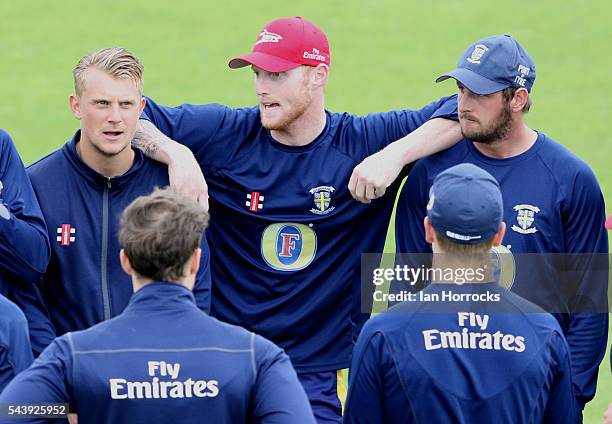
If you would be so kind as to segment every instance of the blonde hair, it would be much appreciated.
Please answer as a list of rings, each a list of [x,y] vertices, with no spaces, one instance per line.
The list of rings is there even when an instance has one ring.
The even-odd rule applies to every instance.
[[[87,70],[93,68],[103,71],[116,78],[128,78],[134,82],[142,94],[144,80],[143,79],[144,67],[142,63],[135,55],[123,48],[105,48],[84,57],[79,61],[73,71],[75,91],[76,95],[80,96],[85,87]]]

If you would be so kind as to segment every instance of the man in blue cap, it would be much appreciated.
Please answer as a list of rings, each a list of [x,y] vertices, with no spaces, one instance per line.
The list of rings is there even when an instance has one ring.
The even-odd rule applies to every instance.
[[[499,185],[492,175],[472,164],[460,164],[437,175],[430,193],[424,225],[425,239],[433,248],[432,283],[410,301],[405,302],[369,320],[360,335],[352,359],[345,423],[401,423],[424,422],[434,423],[527,422],[574,423],[575,411],[570,375],[569,348],[559,325],[551,315],[494,282],[489,250],[503,239],[506,227],[502,220],[503,203]]]
[[[120,261],[123,269],[131,276],[134,293],[124,311],[116,317],[82,331],[66,333],[49,345],[31,367],[17,376],[0,395],[0,404],[20,405],[32,403],[67,403],[83,423],[217,423],[261,423],[314,424],[314,418],[305,393],[287,355],[271,342],[244,329],[217,321],[198,308],[193,292],[202,251],[200,243],[209,218],[202,206],[166,188],[135,199],[123,212],[119,232],[121,246]]]
[[[554,313],[567,339],[571,352],[573,385],[579,417],[584,405],[594,397],[599,365],[604,356],[608,329],[607,300],[607,263],[608,241],[604,226],[605,210],[603,196],[594,174],[587,164],[554,140],[528,127],[523,118],[531,106],[531,94],[536,75],[534,61],[511,35],[499,35],[480,40],[469,46],[460,59],[456,69],[441,76],[437,80],[455,79],[458,87],[458,108],[463,140],[453,147],[417,163],[409,176],[399,199],[396,218],[397,251],[405,254],[431,252],[420,223],[425,215],[429,189],[438,173],[458,163],[473,163],[491,173],[500,184],[504,202],[503,217],[509,228],[496,251],[502,256],[501,283],[523,297]],[[575,272],[561,271],[554,263],[558,258],[564,254],[563,267]]]

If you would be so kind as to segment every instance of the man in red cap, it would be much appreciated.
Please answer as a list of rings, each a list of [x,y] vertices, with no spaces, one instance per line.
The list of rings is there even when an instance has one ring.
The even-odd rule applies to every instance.
[[[330,48],[325,34],[308,20],[296,17],[273,20],[260,31],[251,53],[230,60],[230,68],[250,66],[255,74],[255,89],[259,103],[256,107],[235,109],[219,105],[184,105],[174,108],[161,106],[149,99],[134,144],[154,158],[168,163],[174,178],[189,173],[191,157],[185,146],[194,153],[209,185],[211,225],[207,233],[211,247],[211,269],[214,280],[211,313],[222,320],[241,325],[274,341],[287,351],[310,400],[318,422],[340,421],[342,390],[336,372],[348,367],[355,338],[369,314],[369,301],[362,302],[360,286],[361,253],[382,251],[400,177],[408,172],[406,165],[421,157],[453,145],[460,137],[454,97],[444,98],[417,110],[398,110],[361,117],[325,110],[324,95],[330,67]]]

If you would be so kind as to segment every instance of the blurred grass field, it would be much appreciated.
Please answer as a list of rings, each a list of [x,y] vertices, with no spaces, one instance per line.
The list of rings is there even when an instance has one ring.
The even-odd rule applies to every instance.
[[[515,2],[447,0],[432,3],[409,0],[348,1],[318,0],[282,2],[227,1],[219,2],[192,0],[154,3],[140,0],[75,1],[24,0],[19,2],[1,1],[0,52],[0,126],[12,135],[25,162],[29,163],[63,144],[78,126],[68,109],[68,96],[72,90],[71,70],[82,55],[106,46],[124,46],[138,55],[145,64],[145,92],[164,104],[218,102],[233,106],[250,105],[255,101],[250,70],[229,71],[225,65],[231,56],[248,51],[262,25],[275,17],[297,15],[313,20],[329,34],[332,51],[332,71],[327,93],[327,108],[360,114],[398,108],[415,108],[455,90],[452,83],[433,84],[434,77],[452,68],[465,47],[475,39],[498,33],[512,33],[536,61],[537,79],[532,94],[534,105],[527,119],[530,126],[548,134],[567,146],[591,165],[597,175],[606,198],[612,203],[612,137],[609,131],[612,57],[608,54],[612,37],[612,4],[605,0]],[[601,368],[597,398],[586,409],[585,423],[599,423],[608,402],[612,401],[612,379],[607,357]],[[393,241],[391,236],[385,250],[394,251]]]

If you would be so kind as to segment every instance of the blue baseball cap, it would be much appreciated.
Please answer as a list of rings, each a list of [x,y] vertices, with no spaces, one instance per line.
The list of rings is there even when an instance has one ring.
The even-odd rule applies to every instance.
[[[502,219],[503,202],[499,184],[492,175],[475,165],[466,163],[454,166],[437,175],[430,190],[430,198],[427,207],[427,215],[431,224],[440,235],[454,242],[464,244],[474,244],[484,242],[492,238],[499,229]]]
[[[491,94],[509,87],[525,88],[530,92],[535,80],[536,74],[535,64],[518,42],[509,34],[494,36],[476,41],[463,54],[457,64],[458,68],[437,78],[435,82],[440,82],[453,77],[474,93],[481,95]]]

